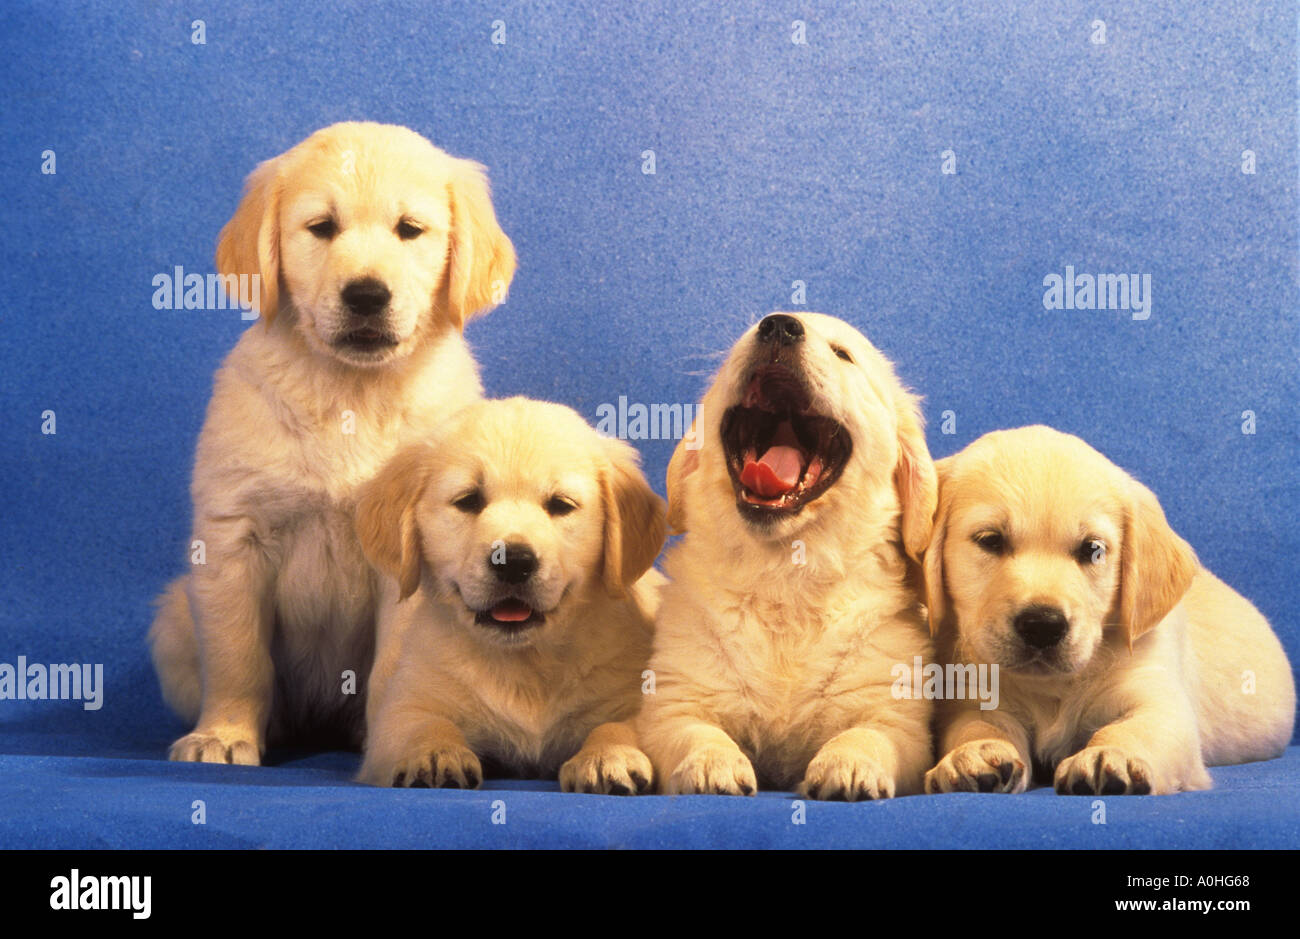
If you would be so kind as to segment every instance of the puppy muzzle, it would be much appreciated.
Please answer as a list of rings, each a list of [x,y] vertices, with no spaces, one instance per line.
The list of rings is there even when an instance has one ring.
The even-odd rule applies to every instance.
[[[796,514],[827,491],[838,480],[852,452],[852,437],[841,423],[816,409],[802,359],[803,326],[793,317],[774,315],[762,321],[738,401],[724,412],[720,427],[721,441],[738,508],[743,518],[761,528]]]

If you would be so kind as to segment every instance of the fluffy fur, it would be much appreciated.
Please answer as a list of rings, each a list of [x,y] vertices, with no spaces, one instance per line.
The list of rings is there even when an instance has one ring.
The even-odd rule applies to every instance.
[[[150,633],[153,658],[167,702],[196,728],[170,748],[174,760],[257,764],[269,738],[300,740],[314,731],[356,745],[361,741],[365,687],[344,694],[345,669],[364,681],[372,661],[375,582],[352,532],[355,494],[403,444],[427,437],[448,412],[481,396],[477,369],[460,331],[466,319],[503,299],[515,267],[514,249],[495,219],[482,166],[446,155],[410,129],[377,124],[340,124],[324,129],[251,173],[240,207],[221,233],[216,259],[223,275],[260,274],[260,323],[245,332],[218,372],[195,459],[193,539],[203,542],[206,559],[166,589]],[[345,291],[359,281],[378,282],[391,296],[364,315],[347,302]]]
[[[663,504],[646,483],[631,445],[599,436],[575,411],[559,405],[515,398],[474,404],[455,417],[436,441],[404,451],[369,485],[358,504],[357,527],[366,554],[386,576],[380,612],[374,687],[385,689],[370,699],[366,751],[359,779],[372,785],[476,787],[483,777],[482,760],[504,773],[556,776],[566,791],[633,793],[650,786],[651,768],[626,721],[638,711],[661,575],[650,568],[666,536]],[[507,607],[515,610],[512,618],[498,618]],[[524,557],[528,566],[510,570]]]
[[[658,614],[651,667],[656,685],[638,720],[640,741],[667,793],[753,794],[759,786],[800,789],[807,797],[857,800],[919,791],[923,773],[931,762],[930,705],[926,700],[896,700],[891,693],[891,667],[931,651],[920,603],[917,561],[928,539],[936,495],[935,475],[923,434],[918,400],[903,389],[887,359],[847,323],[822,314],[790,313],[803,337],[778,354],[759,338],[772,324],[757,324],[737,342],[702,402],[696,429],[676,450],[667,475],[671,523],[687,533],[665,562],[670,579]],[[795,370],[810,411],[831,418],[852,438],[852,452],[834,484],[794,513],[755,521],[729,469],[722,428],[728,409],[752,396],[756,374],[776,359]]]
[[[941,760],[927,775],[926,791],[1023,791],[1033,771],[1063,794],[1165,793],[1211,787],[1207,766],[1276,758],[1291,738],[1295,704],[1293,677],[1284,652],[1266,620],[1250,603],[1199,566],[1191,548],[1170,527],[1154,495],[1081,440],[1042,426],[988,433],[954,457],[940,461],[940,506],[925,565],[930,620],[939,637],[940,654],[947,662],[1000,664],[1000,706],[983,712],[973,700],[941,703],[937,723]],[[1030,606],[1061,611],[1066,629],[1057,643],[1038,649],[1015,626],[1017,616]]]

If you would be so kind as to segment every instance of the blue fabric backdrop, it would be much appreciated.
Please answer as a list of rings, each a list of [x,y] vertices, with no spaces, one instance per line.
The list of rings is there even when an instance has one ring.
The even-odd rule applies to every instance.
[[[380,793],[346,786],[354,756],[323,756],[253,771],[171,766],[158,760],[182,727],[164,712],[142,643],[153,595],[185,562],[190,461],[215,367],[246,325],[236,313],[154,310],[152,278],[177,266],[204,273],[249,169],[322,126],[345,118],[399,122],[490,168],[498,212],[521,257],[509,303],[468,329],[491,394],[521,393],[566,402],[592,418],[603,402],[696,402],[722,349],[763,312],[801,305],[850,319],[898,363],[903,378],[925,395],[933,454],[949,455],[988,429],[1041,421],[1080,434],[1149,484],[1206,564],[1260,606],[1297,660],[1297,228],[1296,13],[1288,4],[1038,2],[654,5],[593,2],[97,4],[10,1],[1,8],[0,275],[0,477],[6,511],[0,535],[0,660],[104,663],[104,708],[0,701],[0,845],[249,844],[770,844],[768,801],[567,799],[518,783],[508,798],[553,800],[532,831],[502,839],[487,827],[456,828],[465,806],[491,803],[490,794]],[[1011,800],[958,796],[871,807],[816,808],[804,844],[1103,844],[1076,801],[1039,794]],[[1117,843],[1298,845],[1295,753],[1282,763],[1216,772],[1220,791],[1126,806],[1122,818],[1145,820]],[[1152,308],[1145,321],[1122,311],[1044,309],[1044,277],[1075,271],[1150,275]],[[639,441],[649,476],[660,491],[672,441]],[[188,822],[192,798],[227,804],[203,835]],[[54,411],[57,433],[42,434],[43,412]]]

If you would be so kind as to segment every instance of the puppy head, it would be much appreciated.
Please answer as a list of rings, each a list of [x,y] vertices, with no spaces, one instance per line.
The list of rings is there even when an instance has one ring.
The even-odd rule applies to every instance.
[[[342,123],[320,130],[286,153],[260,165],[248,178],[244,199],[222,231],[217,250],[217,265],[223,276],[260,274],[261,295],[253,299],[267,322],[283,308],[293,311],[296,329],[315,351],[353,366],[376,367],[402,359],[431,337],[447,329],[460,330],[469,317],[503,300],[516,266],[513,246],[496,222],[483,167],[448,155],[408,128],[370,123]]]
[[[852,508],[867,506],[898,511],[901,543],[912,558],[918,560],[928,542],[938,487],[923,432],[918,400],[901,386],[889,361],[848,323],[816,312],[766,316],[737,341],[703,401],[695,429],[679,445],[670,464],[668,486],[674,528],[702,527],[703,519],[729,541],[740,538],[779,542]]]
[[[434,597],[452,608],[457,624],[483,642],[512,647],[565,639],[582,625],[571,613],[601,595],[620,597],[648,570],[664,543],[664,508],[639,471],[636,450],[621,441],[603,438],[573,410],[556,404],[514,398],[473,404],[454,415],[436,441],[403,451],[364,489],[357,509],[357,532],[364,551],[376,568],[398,580],[403,600],[423,582]]]
[[[933,537],[925,556],[926,592],[932,631],[955,627],[957,644],[970,658],[1029,674],[1071,673],[1090,663],[1108,627],[1120,630],[1128,644],[1161,621],[1185,594],[1198,567],[1192,549],[1171,529],[1153,494],[1077,437],[1037,426],[986,434],[954,457],[939,461],[940,499]]]

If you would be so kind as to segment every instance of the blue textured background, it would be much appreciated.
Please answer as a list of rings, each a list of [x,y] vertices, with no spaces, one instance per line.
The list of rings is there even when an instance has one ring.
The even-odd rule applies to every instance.
[[[509,303],[468,329],[491,394],[521,393],[562,401],[593,417],[600,402],[696,402],[721,351],[757,315],[791,305],[791,282],[807,282],[807,306],[857,323],[927,399],[932,452],[943,457],[989,429],[1041,421],[1080,434],[1149,484],[1206,564],[1259,605],[1300,661],[1297,603],[1297,129],[1295,9],[1288,4],[1138,3],[727,5],[693,10],[593,3],[347,4],[11,3],[0,8],[0,258],[0,477],[6,512],[0,538],[0,661],[105,662],[106,707],[92,714],[65,705],[0,703],[0,752],[86,758],[0,761],[0,782],[13,804],[0,844],[187,843],[190,827],[110,826],[110,819],[186,809],[198,770],[151,762],[183,728],[163,712],[143,643],[152,595],[184,565],[191,457],[214,369],[246,324],[234,313],[153,310],[151,278],[161,271],[210,271],[215,240],[251,167],[334,120],[371,119],[408,124],[448,150],[489,166],[499,215],[521,258]],[[1292,760],[1220,774],[1248,794],[1177,796],[1178,813],[1195,809],[1234,838],[1300,845],[1296,820],[1251,820],[1252,793],[1272,801]],[[1079,271],[1150,273],[1155,301],[1148,322],[1110,311],[1044,311],[1042,278],[1071,264]],[[638,843],[627,831],[671,809],[596,808],[582,839],[560,819],[533,843]],[[109,777],[70,800],[85,810],[58,839],[42,835],[63,778]],[[1011,805],[973,834],[931,843],[1004,843]],[[660,490],[671,442],[642,442],[648,475]],[[948,831],[949,799],[899,815]],[[255,811],[246,817],[246,843],[312,843],[293,827],[258,842]],[[300,780],[289,768],[202,780]],[[351,758],[307,766],[341,786]],[[399,795],[362,792],[355,806],[382,807]],[[143,783],[180,787],[170,807]],[[57,412],[57,436],[39,433],[43,410]],[[205,19],[207,45],[191,44],[191,20]],[[790,42],[794,18],[807,21],[807,46]],[[43,150],[57,152],[57,175],[39,173]],[[718,838],[746,844],[743,819]],[[1106,20],[1106,44],[1090,42],[1095,17]],[[644,149],[656,151],[657,174],[640,172]],[[1257,414],[1258,433],[1242,435],[1242,411]],[[956,412],[956,434],[940,433],[942,411]],[[945,149],[955,151],[957,174],[940,174]],[[1257,173],[1240,171],[1244,149],[1257,153]],[[506,44],[491,43],[492,21],[506,22]],[[321,794],[303,779],[305,807]]]

